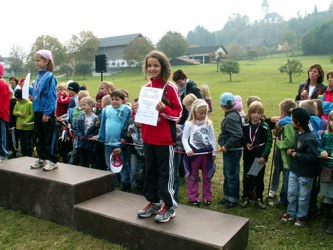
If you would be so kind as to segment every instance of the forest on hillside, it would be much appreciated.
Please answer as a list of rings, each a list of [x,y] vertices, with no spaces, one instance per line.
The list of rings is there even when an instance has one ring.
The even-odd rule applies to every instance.
[[[221,45],[228,49],[239,46],[244,49],[255,46],[257,41],[258,47],[261,42],[265,40],[268,50],[278,50],[284,48],[285,52],[297,52],[302,51],[304,55],[325,54],[333,54],[333,3],[332,1],[328,10],[319,13],[315,7],[313,12],[308,14],[303,17],[299,16],[286,21],[282,20],[278,21],[274,20],[260,20],[250,24],[249,17],[245,15],[233,14],[228,20],[221,30],[211,32],[199,25],[192,31],[188,32],[186,39],[190,47],[201,46]]]

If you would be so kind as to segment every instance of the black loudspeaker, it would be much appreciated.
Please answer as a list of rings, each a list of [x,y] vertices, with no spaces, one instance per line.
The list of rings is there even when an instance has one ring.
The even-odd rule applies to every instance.
[[[95,72],[99,73],[103,73],[106,72],[106,56],[105,54],[101,54],[99,55],[95,55]]]

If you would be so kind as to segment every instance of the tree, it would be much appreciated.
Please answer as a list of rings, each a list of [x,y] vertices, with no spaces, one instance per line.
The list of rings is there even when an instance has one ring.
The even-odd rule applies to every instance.
[[[90,62],[80,61],[76,63],[75,67],[75,71],[76,73],[81,75],[85,78],[86,75],[91,74],[92,70],[92,63]]]
[[[286,52],[286,56],[288,56],[288,52],[290,52],[290,48],[291,50],[290,46],[286,40],[283,45],[282,50],[285,54]]]
[[[97,37],[90,31],[82,31],[77,35],[72,35],[72,38],[67,42],[66,47],[66,51],[68,54],[72,62],[84,61],[89,62],[93,62],[95,58],[95,56],[98,50],[99,41]]]
[[[10,55],[11,59],[12,57],[9,70],[14,72],[15,75],[19,75],[20,73],[24,71],[24,61],[26,57],[26,53],[23,48],[22,46],[17,45],[13,45],[11,49]]]
[[[72,74],[74,70],[72,66],[69,64],[61,64],[59,70],[61,74],[65,74],[68,81],[68,76]]]
[[[212,52],[208,55],[211,61],[215,61],[217,65],[217,69],[216,72],[218,72],[220,62],[225,59],[230,59],[228,55],[224,54],[221,52],[220,51],[216,53],[217,52],[212,51],[214,52]]]
[[[187,51],[188,47],[188,45],[185,38],[178,32],[173,32],[169,31],[161,38],[157,44],[157,49],[162,51],[170,58],[174,58],[185,55]]]
[[[137,37],[125,48],[123,53],[124,57],[123,57],[127,62],[129,66],[133,62],[137,63],[137,66],[141,66],[142,63],[145,57],[148,53],[154,49],[154,47],[152,43],[148,38],[142,37]]]
[[[42,35],[38,37],[37,36],[35,43],[32,45],[31,50],[28,56],[27,60],[27,64],[28,70],[36,70],[34,62],[34,56],[37,51],[42,49],[46,49],[51,51],[52,52],[53,60],[55,65],[59,65],[63,63],[64,61],[66,56],[65,51],[65,47],[60,43],[58,39],[52,36],[46,35]]]
[[[249,55],[251,62],[253,59],[253,58],[257,59],[258,55],[256,50],[252,49],[251,49],[247,51],[248,57]]]
[[[230,45],[228,49],[228,54],[231,58],[235,60],[235,59],[239,59],[240,58],[244,55],[244,51],[238,43],[234,43]]]
[[[289,76],[289,82],[292,83],[292,75],[295,74],[299,74],[303,72],[303,66],[300,60],[295,59],[291,60],[288,59],[286,64],[281,66],[279,69],[280,73],[287,73]]]
[[[220,71],[224,74],[228,74],[230,78],[229,79],[230,83],[232,80],[232,75],[234,74],[238,74],[240,71],[239,63],[237,61],[229,60],[227,61],[223,61],[220,65]]]

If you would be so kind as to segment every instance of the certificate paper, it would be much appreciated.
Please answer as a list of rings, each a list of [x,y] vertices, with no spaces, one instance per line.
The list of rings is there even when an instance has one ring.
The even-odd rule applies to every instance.
[[[28,73],[25,79],[24,84],[22,90],[22,99],[24,99],[28,100],[29,98],[29,89],[30,79],[31,73]]]
[[[255,158],[251,167],[247,174],[250,175],[257,176],[260,170],[262,169],[265,164],[263,164],[259,163],[259,158]]]
[[[143,86],[141,89],[138,102],[138,108],[135,117],[135,122],[141,123],[149,125],[156,126],[157,124],[158,117],[159,113],[160,112],[156,110],[156,105],[159,103],[162,98],[163,93],[163,89],[158,88],[146,87]]]

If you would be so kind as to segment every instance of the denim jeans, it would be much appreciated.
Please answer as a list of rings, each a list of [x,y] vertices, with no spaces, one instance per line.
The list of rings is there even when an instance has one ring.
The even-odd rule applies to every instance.
[[[304,177],[298,176],[294,173],[291,170],[289,175],[288,192],[288,198],[289,204],[287,209],[287,213],[293,218],[305,218],[307,217],[310,200],[311,193],[313,181],[313,177]]]
[[[288,203],[288,197],[287,199],[288,193],[288,186],[290,171],[290,169],[284,168],[283,171],[283,182],[280,194],[279,200],[282,205],[287,205]]]
[[[7,127],[6,122],[2,119],[0,119],[0,156],[5,157],[7,157],[8,153],[7,148],[7,140],[6,142],[7,134]]]
[[[237,149],[235,150],[230,150],[225,153],[223,153],[223,168],[224,182],[223,184],[224,198],[231,202],[236,203],[239,201],[240,193],[240,175],[239,177],[240,169],[240,160],[242,155],[242,151],[241,149]]]
[[[120,156],[123,162],[123,166],[119,174],[120,174],[121,185],[122,184],[129,185],[131,184],[130,177],[130,168],[128,163],[127,150],[125,150],[121,152]],[[104,149],[105,151],[105,158],[107,166],[107,171],[111,171],[110,160],[110,156],[113,150],[120,147],[114,146],[105,145]],[[115,184],[120,184],[116,182],[117,178],[118,177],[115,177]]]

